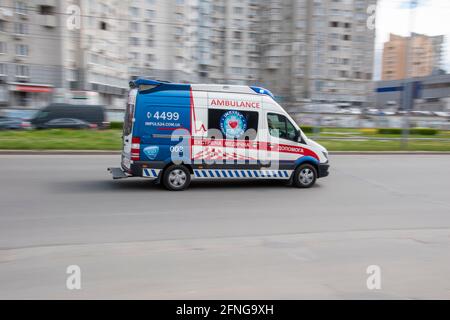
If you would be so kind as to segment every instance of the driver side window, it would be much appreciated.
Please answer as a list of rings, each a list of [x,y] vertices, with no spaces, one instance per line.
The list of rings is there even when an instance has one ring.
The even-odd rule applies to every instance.
[[[278,114],[272,113],[268,113],[267,115],[268,127],[270,135],[279,138],[295,141],[297,141],[298,133],[296,129],[292,123],[285,116]]]

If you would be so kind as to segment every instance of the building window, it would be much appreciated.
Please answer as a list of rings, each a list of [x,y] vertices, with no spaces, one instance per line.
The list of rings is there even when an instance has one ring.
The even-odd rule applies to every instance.
[[[146,13],[148,19],[152,19],[155,18],[156,14],[156,11],[154,10],[147,10]]]
[[[234,7],[234,14],[242,14],[243,12],[243,8],[241,7]]]
[[[231,68],[231,71],[232,73],[237,75],[242,74],[242,69],[240,68],[235,67]]]
[[[139,13],[139,9],[136,7],[131,7],[130,6],[129,11],[130,16],[134,17],[138,17]]]
[[[25,2],[21,1],[16,1],[15,6],[16,13],[24,15],[27,14],[27,7]]]
[[[183,28],[179,27],[175,27],[175,36],[179,36],[178,37],[182,36],[184,32]]]
[[[21,44],[17,44],[19,45],[16,45],[16,55],[19,56],[28,56],[28,45]]]
[[[139,46],[139,38],[134,37],[130,37],[129,40],[129,45],[134,46]]]
[[[107,23],[103,21],[101,21],[100,24],[100,29],[103,30],[107,30]]]
[[[16,34],[20,34],[22,35],[27,34],[27,25],[26,25],[22,23],[15,23],[15,29],[14,29]]]
[[[44,15],[53,15],[53,7],[51,6],[46,5],[43,5],[39,6],[39,14]]]
[[[241,44],[239,43],[234,43],[233,42],[232,47],[234,50],[238,50],[241,49]]]
[[[138,32],[139,30],[139,24],[135,22],[130,22],[130,26],[129,24],[131,32]]]
[[[0,54],[4,54],[7,53],[7,43],[5,42],[0,42]]]
[[[19,77],[29,77],[29,67],[25,65],[16,65],[16,76]]]
[[[0,63],[0,75],[4,76],[5,75],[7,74],[7,65],[3,63]]]

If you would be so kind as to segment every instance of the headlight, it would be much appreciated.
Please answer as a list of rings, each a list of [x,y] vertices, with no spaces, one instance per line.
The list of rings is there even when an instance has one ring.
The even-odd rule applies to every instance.
[[[328,152],[322,152],[328,163],[329,160],[328,156]]]

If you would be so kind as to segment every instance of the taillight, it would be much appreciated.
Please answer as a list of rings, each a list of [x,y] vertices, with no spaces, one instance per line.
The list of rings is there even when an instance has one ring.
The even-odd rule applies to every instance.
[[[140,138],[138,137],[134,137],[132,138],[131,151],[131,160],[135,161],[139,161],[140,159]]]

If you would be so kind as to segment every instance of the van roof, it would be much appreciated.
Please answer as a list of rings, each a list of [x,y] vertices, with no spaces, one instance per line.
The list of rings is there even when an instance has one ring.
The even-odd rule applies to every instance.
[[[173,83],[165,81],[150,79],[140,78],[130,82],[130,88],[144,88],[140,90],[148,90],[152,88],[157,87],[164,90],[177,90],[190,89],[194,91],[210,91],[217,92],[238,93],[242,93],[258,95],[261,94],[270,96],[273,100],[274,98],[273,94],[268,90],[264,88],[255,86],[237,85],[215,84],[189,84]]]

